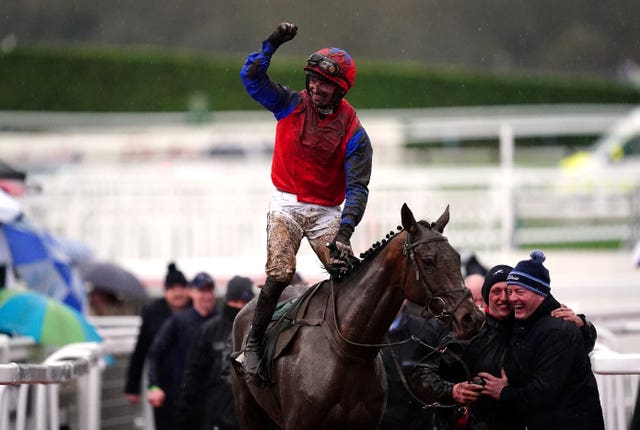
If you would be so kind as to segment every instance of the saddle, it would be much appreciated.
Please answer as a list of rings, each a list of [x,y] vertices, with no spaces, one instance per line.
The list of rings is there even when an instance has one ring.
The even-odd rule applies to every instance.
[[[265,349],[262,369],[264,382],[271,385],[275,383],[275,360],[281,356],[286,355],[287,348],[295,337],[301,327],[306,326],[320,326],[324,318],[324,311],[322,317],[306,318],[308,307],[312,299],[326,281],[322,281],[307,289],[299,295],[279,303],[272,318],[272,322],[267,330],[265,334]]]

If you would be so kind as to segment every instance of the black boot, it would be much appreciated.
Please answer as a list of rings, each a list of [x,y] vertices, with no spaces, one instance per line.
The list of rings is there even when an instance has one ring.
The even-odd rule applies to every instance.
[[[255,309],[244,352],[245,356],[243,361],[245,372],[250,375],[259,376],[260,372],[261,363],[264,353],[264,335],[277,305],[278,300],[282,292],[288,284],[284,282],[279,282],[272,278],[268,277],[264,285],[261,289]]]

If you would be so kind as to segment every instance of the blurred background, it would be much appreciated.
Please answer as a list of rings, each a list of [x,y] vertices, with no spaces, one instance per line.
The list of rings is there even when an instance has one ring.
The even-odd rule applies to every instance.
[[[626,0],[610,2],[568,0],[561,3],[545,0],[535,2],[494,0],[481,2],[400,0],[391,4],[382,0],[341,2],[329,0],[316,5],[286,0],[275,0],[262,3],[240,0],[227,4],[213,1],[191,0],[180,2],[142,0],[135,2],[120,1],[94,4],[68,0],[4,1],[0,25],[4,50],[10,45],[29,43],[95,44],[125,46],[154,46],[168,49],[195,50],[207,53],[243,54],[256,48],[278,22],[289,20],[299,25],[302,38],[282,48],[285,53],[303,56],[328,44],[347,48],[358,59],[406,60],[500,72],[514,71],[589,74],[608,78],[637,79],[640,31],[634,20],[640,12],[637,2]]]
[[[358,70],[355,86],[348,95],[372,141],[375,150],[369,207],[352,240],[355,253],[362,252],[400,223],[400,207],[405,201],[417,216],[433,221],[450,204],[451,218],[446,233],[465,261],[474,255],[483,265],[514,264],[538,247],[545,251],[555,297],[596,321],[602,338],[621,352],[637,352],[637,330],[628,328],[640,317],[640,113],[640,28],[635,21],[640,12],[640,2],[562,1],[369,1],[306,3],[284,0],[262,2],[147,1],[79,2],[75,0],[10,0],[3,3],[0,18],[0,159],[5,166],[0,185],[9,199],[2,222],[9,225],[20,214],[64,244],[71,268],[107,262],[135,275],[148,297],[159,296],[167,263],[175,260],[189,278],[204,269],[214,275],[220,296],[233,275],[250,276],[259,286],[264,278],[266,212],[271,188],[269,175],[275,120],[245,93],[238,75],[247,53],[255,51],[280,21],[292,21],[300,27],[296,38],[278,50],[269,73],[273,79],[297,90],[304,86],[303,60],[312,52],[324,46],[338,46],[352,53]],[[310,284],[327,277],[307,244],[302,244],[297,269]],[[4,284],[24,282],[7,256]],[[142,295],[118,312],[134,315]],[[627,389],[627,399],[635,399],[635,390]]]

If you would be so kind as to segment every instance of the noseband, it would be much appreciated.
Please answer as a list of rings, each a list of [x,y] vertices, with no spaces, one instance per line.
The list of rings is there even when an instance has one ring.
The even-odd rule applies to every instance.
[[[420,281],[425,290],[427,296],[422,313],[424,318],[425,315],[440,319],[453,318],[455,313],[465,299],[466,300],[471,294],[464,287],[444,292],[443,294],[436,296],[433,295],[427,284],[425,275],[421,273],[420,265],[417,262],[414,250],[417,246],[433,242],[448,241],[445,236],[440,236],[427,239],[413,243],[411,243],[409,232],[407,230],[406,240],[402,248],[402,252],[414,266],[415,270],[416,281]],[[442,297],[460,291],[467,292],[457,302],[451,311],[447,310],[446,305],[446,300]],[[442,311],[437,315],[432,312],[430,305],[432,301],[439,301],[442,305]],[[409,264],[407,263],[404,268],[404,273],[402,279],[402,283],[403,290],[406,283],[408,272],[408,268]]]

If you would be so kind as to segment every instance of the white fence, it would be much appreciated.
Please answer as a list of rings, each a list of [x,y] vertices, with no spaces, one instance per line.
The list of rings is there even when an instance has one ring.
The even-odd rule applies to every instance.
[[[613,430],[628,428],[635,408],[640,380],[640,354],[621,354],[600,345],[593,353],[591,358],[593,371],[596,375],[605,421],[606,428]]]
[[[103,352],[100,343],[79,343],[68,345],[51,354],[42,364],[16,363],[0,364],[0,428],[9,429],[12,396],[16,394],[12,388],[17,386],[17,400],[15,407],[15,429],[56,430],[60,429],[59,386],[64,383],[73,382],[77,384],[78,419],[77,428],[89,430],[99,430],[100,426],[101,380],[100,369]],[[31,417],[27,417],[27,410],[29,391],[34,392],[34,409]],[[0,339],[5,351],[12,346],[3,334],[4,339]]]
[[[95,248],[99,257],[125,261],[163,260],[170,258],[243,260],[241,267],[257,265],[250,272],[260,272],[264,261],[265,217],[270,192],[269,157],[274,129],[274,118],[266,112],[216,112],[213,124],[185,125],[183,114],[68,114],[0,112],[0,126],[19,129],[44,128],[48,132],[0,132],[0,157],[46,168],[32,175],[43,187],[44,193],[23,199],[28,214],[59,235],[83,241]],[[630,248],[640,237],[640,192],[637,183],[627,183],[622,187],[604,187],[584,193],[568,192],[559,171],[553,168],[522,168],[513,165],[518,137],[599,134],[630,110],[631,106],[570,106],[524,106],[365,111],[359,113],[375,145],[374,166],[369,204],[364,219],[354,238],[354,250],[364,250],[398,224],[400,206],[406,201],[418,217],[436,218],[449,203],[452,220],[447,232],[456,247],[481,252],[507,251],[527,243],[547,244],[562,240],[578,242],[614,240]],[[407,142],[431,140],[447,142],[491,137],[499,140],[500,164],[481,168],[459,162],[453,169],[415,162],[415,154],[405,148]],[[559,217],[571,217],[572,221],[561,225],[547,222]],[[308,249],[302,248],[302,262],[311,255]]]
[[[153,271],[159,277],[169,259],[195,261],[196,271],[206,267],[215,272],[228,270],[228,275],[243,274],[250,276],[263,273],[266,250],[266,215],[270,192],[268,160],[232,159],[138,164],[70,166],[54,174],[44,173],[36,175],[47,191],[24,200],[28,215],[60,236],[82,241],[94,250],[98,258],[118,261],[144,276]],[[540,246],[567,241],[578,243],[606,240],[620,242],[628,250],[640,237],[640,188],[608,190],[607,194],[569,195],[542,181],[552,179],[555,171],[548,169],[514,170],[510,180],[497,169],[455,169],[378,166],[372,179],[369,203],[363,220],[352,240],[355,252],[362,252],[400,224],[400,208],[405,201],[417,217],[435,220],[449,204],[452,220],[445,231],[451,242],[460,251],[471,250],[481,255],[502,253],[529,244]],[[309,246],[303,245],[299,257],[299,271],[313,279],[322,272]],[[154,267],[145,269],[147,263]]]

